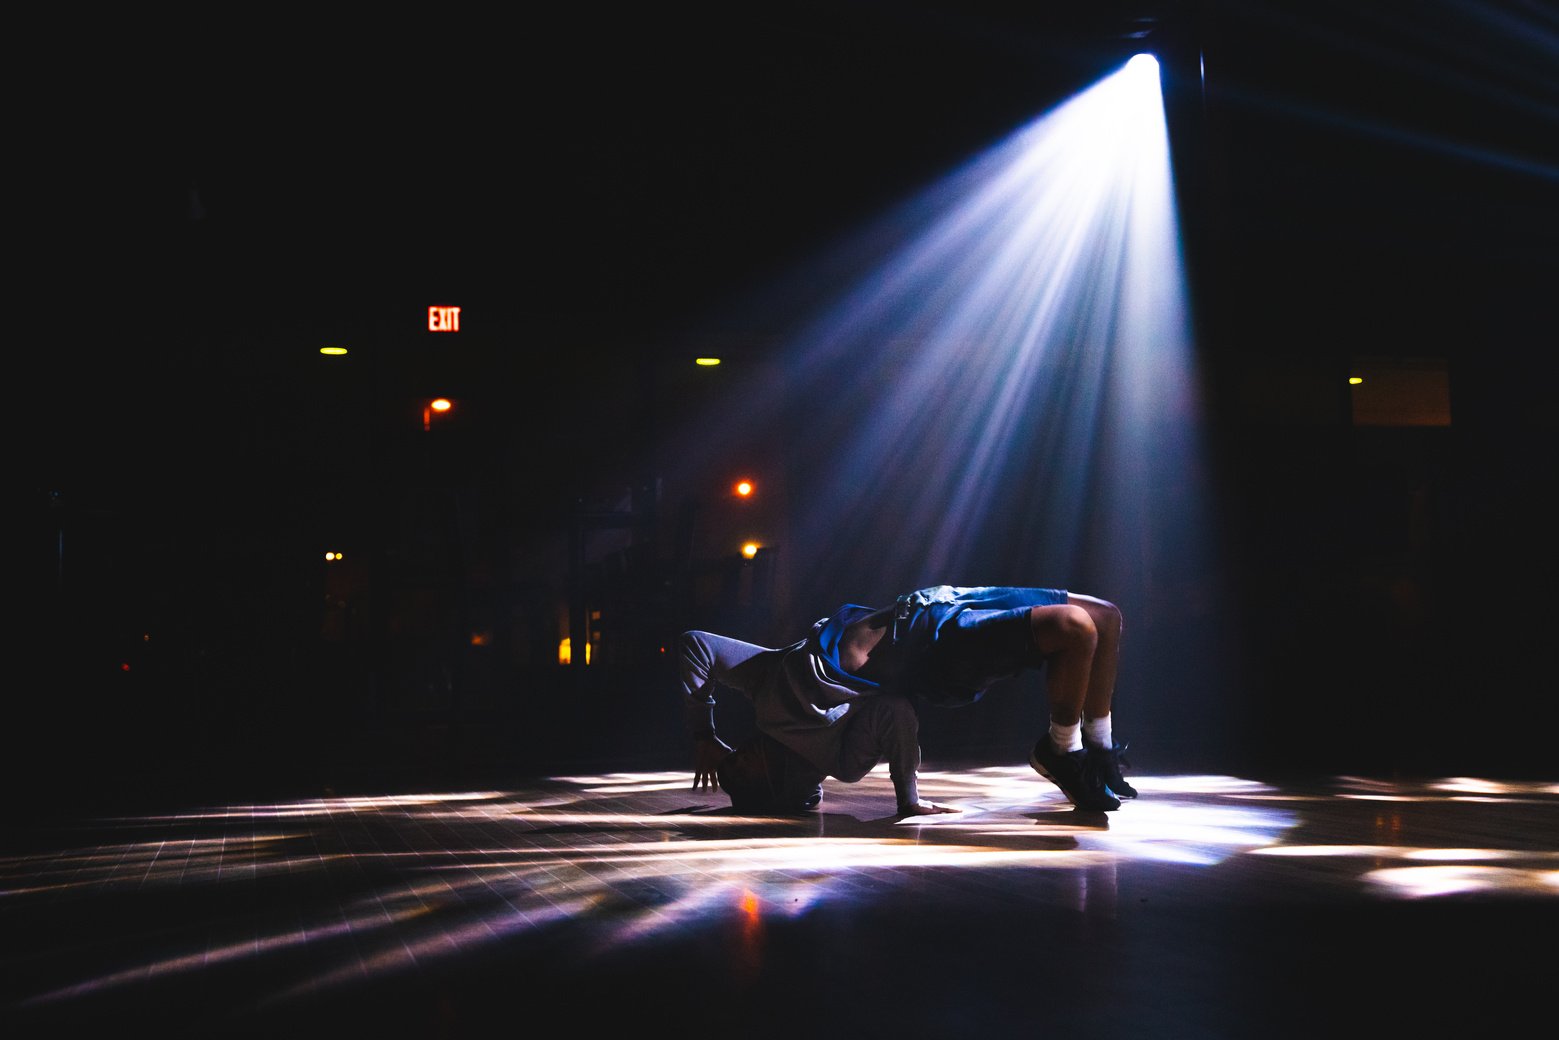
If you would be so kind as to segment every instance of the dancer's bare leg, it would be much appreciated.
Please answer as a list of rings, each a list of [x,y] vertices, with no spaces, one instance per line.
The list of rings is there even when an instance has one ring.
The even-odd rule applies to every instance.
[[[1094,685],[1093,674],[1100,633],[1086,604],[1071,602],[1071,596],[1067,604],[1031,607],[1030,616],[1036,647],[1046,659],[1048,671],[1047,688],[1051,720],[1069,727],[1079,722]]]
[[[1098,636],[1083,707],[1083,739],[1110,791],[1119,798],[1135,798],[1138,792],[1123,776],[1122,767],[1126,762],[1121,752],[1125,748],[1115,740],[1113,733],[1112,706],[1123,628],[1121,612],[1114,604],[1092,597],[1069,594],[1068,602],[1087,611],[1094,624]]]
[[[1094,756],[1085,749],[1080,730],[1085,726],[1084,712],[1101,701],[1107,705],[1114,681],[1114,652],[1118,644],[1118,625],[1113,626],[1114,637],[1106,653],[1099,619],[1110,625],[1108,605],[1090,598],[1069,596],[1067,604],[1031,607],[1030,616],[1036,647],[1045,657],[1050,715],[1049,732],[1038,737],[1029,761],[1039,773],[1058,787],[1078,809],[1110,811],[1120,808],[1120,800],[1111,793],[1101,772],[1094,767]]]
[[[1097,641],[1090,667],[1087,691],[1082,706],[1082,713],[1085,718],[1101,718],[1110,714],[1116,681],[1123,628],[1122,613],[1113,603],[1088,596],[1068,593],[1068,605],[1079,607],[1087,612],[1097,633]]]

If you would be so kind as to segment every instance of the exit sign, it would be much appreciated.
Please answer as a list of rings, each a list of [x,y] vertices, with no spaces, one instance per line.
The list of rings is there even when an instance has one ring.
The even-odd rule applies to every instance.
[[[460,319],[461,307],[455,306],[428,306],[427,327],[430,332],[458,332],[460,328]]]

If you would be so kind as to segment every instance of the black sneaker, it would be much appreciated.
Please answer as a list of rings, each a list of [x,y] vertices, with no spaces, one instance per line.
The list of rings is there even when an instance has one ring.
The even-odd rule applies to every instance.
[[[1131,764],[1122,754],[1128,745],[1118,744],[1108,748],[1086,745],[1086,751],[1096,770],[1111,793],[1119,798],[1128,799],[1137,797],[1137,790],[1125,780],[1121,772],[1121,766]]]
[[[1097,760],[1082,749],[1070,752],[1057,751],[1047,734],[1041,737],[1035,744],[1030,757],[1031,766],[1042,776],[1057,786],[1076,808],[1094,811],[1111,811],[1120,808],[1120,802],[1107,788],[1103,778],[1097,767]]]

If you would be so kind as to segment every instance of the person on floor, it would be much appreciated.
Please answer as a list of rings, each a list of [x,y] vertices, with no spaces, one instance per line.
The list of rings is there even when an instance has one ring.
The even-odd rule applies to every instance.
[[[1046,668],[1050,726],[1030,751],[1030,765],[1079,809],[1111,811],[1138,794],[1121,773],[1124,746],[1114,742],[1112,708],[1123,625],[1119,608],[1105,600],[1052,588],[938,586],[908,592],[880,608],[846,604],[814,624],[808,636],[788,646],[771,649],[697,629],[681,634],[678,659],[688,729],[694,741],[694,789],[722,786],[738,808],[802,811],[820,804],[824,777],[853,783],[887,758],[901,817],[957,810],[919,799],[917,780],[920,757],[915,700],[953,708],[977,702],[992,684],[1028,669]],[[753,702],[756,734],[734,751],[715,733],[713,690],[733,688]]]

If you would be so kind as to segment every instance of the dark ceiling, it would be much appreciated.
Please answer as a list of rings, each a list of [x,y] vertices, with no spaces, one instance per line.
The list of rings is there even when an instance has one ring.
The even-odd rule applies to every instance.
[[[442,15],[255,19],[242,25],[133,16],[41,35],[23,104],[28,244],[27,296],[42,301],[29,381],[66,440],[89,437],[103,397],[220,390],[225,361],[190,376],[185,361],[217,343],[234,344],[245,371],[318,336],[383,337],[387,328],[413,327],[429,301],[466,305],[469,351],[523,356],[563,378],[585,340],[595,361],[684,348],[683,331],[824,249],[831,240],[957,165],[1146,44],[1162,52],[1200,307],[1210,335],[1230,349],[1450,352],[1488,317],[1498,317],[1500,343],[1520,343],[1537,327],[1559,227],[1551,12],[1530,4],[1275,2],[1048,3],[802,2],[783,4],[531,8],[519,18]]]

